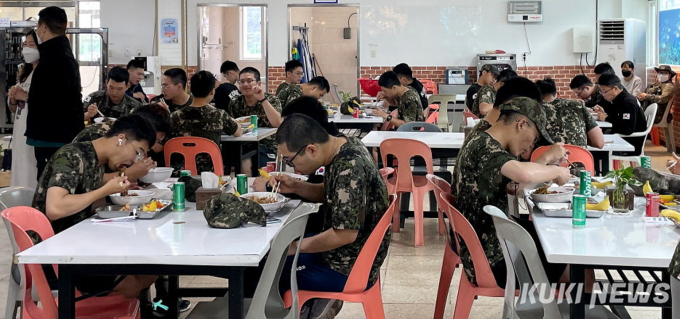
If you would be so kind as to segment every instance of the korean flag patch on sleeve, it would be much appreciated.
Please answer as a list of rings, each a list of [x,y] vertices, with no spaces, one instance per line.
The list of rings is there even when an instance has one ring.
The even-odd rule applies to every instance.
[[[625,120],[629,120],[630,118],[630,113],[624,113],[623,115],[623,119]]]

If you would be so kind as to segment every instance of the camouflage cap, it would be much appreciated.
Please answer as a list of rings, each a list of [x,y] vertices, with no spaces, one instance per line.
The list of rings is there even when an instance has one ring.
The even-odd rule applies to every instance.
[[[221,194],[211,197],[206,203],[203,212],[204,216],[210,227],[217,228],[224,228],[228,229],[241,227],[244,223],[251,222],[264,226],[266,225],[266,213],[260,205],[253,201],[243,198],[239,198],[232,194]]]
[[[494,77],[497,78],[499,77],[500,73],[499,69],[495,66],[491,64],[484,64],[480,69],[479,71],[480,75],[482,71],[486,71],[492,74],[493,74]]]
[[[545,112],[542,106],[535,100],[525,97],[516,97],[499,106],[500,112],[508,110],[518,112],[533,121],[544,140],[550,144],[554,144],[553,140],[546,130],[547,120]]]

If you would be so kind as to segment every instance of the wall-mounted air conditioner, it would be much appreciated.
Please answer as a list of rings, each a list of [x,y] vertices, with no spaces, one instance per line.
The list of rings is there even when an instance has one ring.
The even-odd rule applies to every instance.
[[[619,76],[622,76],[620,66],[622,62],[629,60],[633,62],[635,66],[635,75],[639,76],[643,82],[643,87],[646,86],[646,26],[645,22],[634,19],[609,19],[599,21],[598,48],[598,63],[609,62]]]

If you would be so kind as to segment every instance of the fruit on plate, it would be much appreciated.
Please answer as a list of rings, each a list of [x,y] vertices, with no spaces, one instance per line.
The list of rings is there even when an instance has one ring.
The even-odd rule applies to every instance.
[[[247,128],[249,129],[253,129],[255,127],[254,124],[252,124]]]
[[[262,169],[259,169],[260,176],[268,180],[269,180],[271,176],[270,175],[269,173]]]
[[[240,197],[241,194],[235,189],[234,190],[234,195],[238,197]]]
[[[608,195],[603,201],[597,204],[586,204],[586,210],[606,211],[610,208],[610,203]]]
[[[673,202],[667,202],[669,203],[664,203],[665,206],[677,206],[677,203]]]
[[[159,209],[161,209],[166,206],[161,203],[161,202],[154,200],[149,203],[143,205],[142,210],[142,211],[147,212],[154,212],[158,210]]]
[[[613,182],[609,181],[604,183],[592,181],[591,184],[594,187],[600,189],[605,189],[607,185],[608,186],[613,186]]]
[[[663,210],[660,213],[661,216],[666,217],[672,219],[677,222],[680,222],[680,213],[673,210],[667,209]]]
[[[664,203],[668,203],[674,201],[675,199],[675,195],[659,195],[660,202]]]
[[[653,191],[648,181],[647,180],[642,189],[644,194],[653,193]]]

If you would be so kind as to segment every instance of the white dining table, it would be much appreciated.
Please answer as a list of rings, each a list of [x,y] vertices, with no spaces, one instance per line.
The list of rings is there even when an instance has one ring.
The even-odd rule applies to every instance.
[[[610,128],[612,127],[612,123],[604,121],[596,121],[598,127],[603,128]]]
[[[258,128],[257,132],[250,132],[237,137],[229,135],[221,135],[221,142],[257,142],[262,140],[275,134],[278,128]]]
[[[404,139],[411,139],[420,141],[426,144],[431,148],[452,149],[460,149],[464,141],[464,133],[432,132],[410,132],[388,131],[370,131],[362,140],[365,146],[370,147],[379,147],[382,142],[387,139],[399,138]]]
[[[161,213],[153,219],[122,222],[95,223],[87,219],[16,255],[19,264],[56,264],[59,270],[59,318],[75,318],[75,290],[73,284],[74,277],[88,275],[193,275],[221,276],[229,279],[230,318],[243,318],[243,272],[246,267],[257,267],[270,248],[271,241],[278,233],[292,211],[302,203],[296,200],[288,203],[284,209],[270,216],[279,220],[264,226],[249,223],[239,228],[231,229],[210,228],[202,212],[196,209],[195,203],[186,202],[186,210],[182,212],[169,211]]]
[[[619,134],[604,134],[604,139],[605,143],[602,149],[589,146],[587,148],[591,153],[594,152],[630,152],[635,151],[635,147],[622,138]]]
[[[232,158],[232,163],[230,164],[234,166],[237,174],[244,173],[242,170],[242,164],[243,160],[250,158],[253,163],[259,163],[259,143],[266,138],[273,136],[277,132],[277,128],[258,128],[257,132],[252,131],[237,137],[226,135],[221,136],[221,146],[223,162],[227,158]],[[253,165],[253,168],[257,168],[259,165]],[[257,146],[252,146],[254,142]],[[235,161],[233,158],[234,157],[238,158]]]

